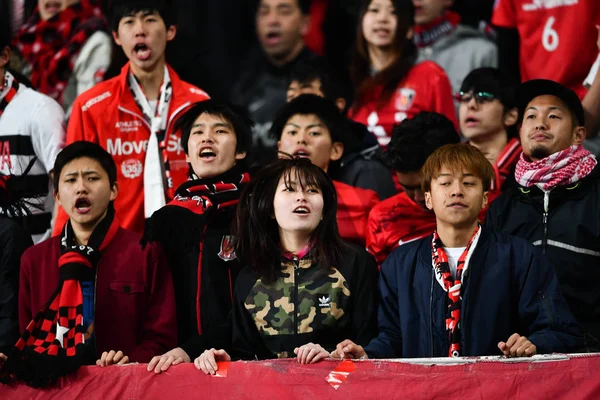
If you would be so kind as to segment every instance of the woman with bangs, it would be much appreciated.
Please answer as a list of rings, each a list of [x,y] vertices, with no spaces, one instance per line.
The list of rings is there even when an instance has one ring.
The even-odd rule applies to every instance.
[[[351,68],[351,73],[356,90],[355,102],[350,112],[350,116],[353,120],[365,124],[377,138],[381,146],[385,148],[389,143],[392,133],[392,127],[407,118],[411,118],[422,111],[436,112],[445,115],[458,127],[450,81],[442,68],[432,61],[426,61],[416,64],[417,49],[412,40],[415,8],[411,0],[362,0],[358,21],[355,55]]]
[[[361,248],[344,243],[339,236],[336,220],[337,202],[335,189],[331,180],[324,171],[306,159],[280,159],[260,171],[242,194],[238,208],[236,226],[236,254],[245,267],[240,273],[235,286],[232,316],[232,356],[239,359],[263,359],[295,357],[299,363],[313,363],[327,357],[341,339],[348,337],[366,345],[376,334],[377,267],[373,258]],[[209,349],[195,360],[196,367],[206,373],[215,374],[218,368],[216,361],[232,359],[224,349]]]

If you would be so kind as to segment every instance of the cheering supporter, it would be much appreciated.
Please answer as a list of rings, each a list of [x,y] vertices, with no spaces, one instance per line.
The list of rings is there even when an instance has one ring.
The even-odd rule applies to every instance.
[[[307,160],[299,159],[282,159],[260,171],[240,199],[236,225],[237,253],[245,267],[238,277],[234,294],[232,355],[237,358],[248,359],[286,358],[295,355],[299,363],[313,363],[328,356],[340,339],[349,336],[359,343],[367,344],[376,334],[376,302],[377,268],[372,257],[362,249],[345,244],[339,236],[336,223],[336,191],[332,181],[323,170]],[[231,356],[224,350],[209,349],[195,360],[196,367],[206,373],[214,374],[218,370],[215,360],[228,360]]]
[[[23,217],[31,213],[28,205],[31,201],[31,190],[27,184],[27,175],[16,176],[0,174],[0,304],[0,365],[6,359],[6,355],[19,338],[18,303],[19,271],[21,257],[25,250],[33,245],[31,238],[26,230],[15,221],[22,221]]]
[[[288,75],[291,69],[298,61],[315,61],[318,57],[305,46],[303,35],[307,31],[309,23],[308,15],[310,0],[259,0],[256,16],[256,27],[259,46],[250,50],[241,73],[233,89],[231,97],[232,101],[246,108],[255,124],[253,131],[254,147],[253,153],[259,162],[270,161],[277,156],[275,143],[269,136],[269,129],[278,111],[285,102],[288,82]]]
[[[518,186],[503,193],[490,207],[486,220],[486,227],[521,237],[539,247],[551,262],[557,274],[563,292],[572,312],[583,328],[587,349],[595,351],[600,350],[600,299],[598,287],[595,283],[600,277],[600,271],[596,267],[600,260],[600,214],[598,210],[600,195],[600,176],[595,157],[581,146],[586,134],[583,108],[575,92],[556,82],[547,80],[534,80],[523,83],[519,91],[522,119],[520,137],[523,151],[516,167],[515,176]]]
[[[19,215],[19,224],[31,234],[35,243],[50,237],[54,200],[51,194],[51,181],[50,177],[56,156],[64,146],[65,136],[64,113],[61,107],[52,99],[29,88],[14,75],[7,67],[11,54],[8,37],[0,32],[0,147],[2,151],[0,157],[0,172],[5,175],[22,175],[25,170],[29,169],[22,182],[27,188],[27,192],[36,198],[34,206],[29,207],[30,213]]]
[[[517,124],[519,115],[514,90],[514,86],[504,74],[496,68],[481,68],[472,71],[466,76],[457,95],[459,103],[459,122],[462,135],[474,146],[480,150],[492,165],[494,169],[494,176],[489,196],[489,203],[498,196],[502,190],[514,185],[514,170],[521,152],[521,148],[518,137]]]
[[[364,0],[361,4],[357,30],[356,55],[352,65],[352,74],[356,90],[356,100],[350,111],[351,118],[368,126],[369,130],[376,136],[381,146],[385,148],[391,139],[393,125],[414,116],[421,111],[434,111],[445,115],[457,125],[451,86],[447,76],[441,67],[430,61],[414,64],[417,57],[417,49],[412,39],[415,10],[411,0]]]
[[[379,265],[383,263],[389,254],[397,247],[431,234],[435,228],[436,221],[434,213],[426,207],[424,193],[421,187],[422,175],[421,170],[427,159],[437,148],[447,144],[458,143],[459,138],[452,122],[441,114],[425,112],[421,112],[414,117],[406,120],[393,128],[393,135],[387,150],[387,154],[393,167],[403,191],[398,194],[375,205],[369,214],[366,245],[368,250],[375,258]]]
[[[497,67],[497,46],[479,30],[461,23],[461,15],[449,9],[455,0],[412,0],[415,7],[415,28],[414,41],[418,49],[418,57],[417,62],[428,60],[434,61],[444,69],[450,80],[454,92],[459,92],[462,81],[468,73],[474,69],[482,67]]]
[[[67,144],[83,139],[99,144],[113,156],[117,165],[118,179],[122,187],[122,194],[115,202],[115,209],[123,227],[138,233],[142,233],[145,220],[174,197],[176,188],[187,179],[189,167],[177,133],[173,129],[174,119],[191,104],[209,98],[205,92],[180,80],[176,73],[165,62],[165,46],[176,35],[176,28],[173,24],[170,2],[165,0],[124,0],[112,5],[110,18],[115,41],[123,50],[129,61],[123,68],[119,76],[101,83],[78,97],[74,104],[67,132]],[[66,218],[62,212],[53,232],[57,234]]]
[[[227,326],[227,317],[232,305],[231,295],[240,266],[233,248],[232,224],[235,216],[235,208],[242,190],[250,180],[244,161],[252,140],[250,120],[228,107],[211,99],[196,104],[177,121],[177,129],[182,131],[182,143],[193,173],[189,180],[178,188],[174,200],[156,212],[147,223],[144,236],[145,241],[162,243],[172,271],[177,303],[178,347],[162,355],[154,357],[148,366],[148,371],[163,372],[173,365],[193,360],[205,350],[214,347],[229,347],[230,334]]]
[[[24,74],[31,75],[31,81],[35,89],[55,99],[67,112],[78,95],[94,86],[102,77],[110,62],[111,54],[111,38],[107,31],[106,21],[103,17],[97,0],[38,0],[35,12],[20,29],[15,38],[14,43],[27,64]]]
[[[19,320],[22,336],[17,342],[0,373],[3,380],[21,380],[34,387],[43,387],[52,384],[59,377],[75,370],[81,365],[92,364],[103,366],[133,362],[148,362],[153,356],[173,347],[177,338],[174,294],[171,276],[163,251],[156,245],[140,248],[140,235],[121,228],[112,204],[118,194],[116,165],[110,155],[98,145],[84,141],[71,144],[59,153],[54,168],[54,184],[56,198],[70,217],[61,231],[61,236],[52,238],[28,249],[21,259],[19,291]]]
[[[307,158],[326,172],[337,167],[347,145],[351,143],[352,139],[344,134],[347,125],[346,120],[331,101],[315,95],[306,94],[300,96],[289,103],[281,110],[273,124],[271,131],[272,137],[277,139],[277,145],[282,157],[289,156]],[[338,181],[334,181],[334,185],[337,195],[337,220],[340,234],[343,239],[364,246],[365,245],[368,213],[379,200],[376,193],[371,190],[353,187]]]
[[[596,40],[597,34],[594,26],[600,24],[600,2],[591,0],[583,1],[574,1],[562,0],[550,1],[496,0],[491,23],[497,27],[497,38],[499,53],[499,68],[507,72],[511,72],[515,77],[520,76],[522,82],[540,78],[556,81],[575,91],[581,99],[585,96],[586,90],[583,85],[584,80],[596,58],[597,51],[592,47]]]
[[[348,119],[348,129],[344,132],[344,136],[352,136],[352,146],[346,145],[338,167],[328,173],[332,178],[348,185],[375,191],[382,200],[396,194],[396,188],[389,169],[385,164],[382,150],[374,136],[370,134],[364,125]],[[288,102],[302,94],[312,94],[324,97],[334,102],[340,111],[345,115],[347,102],[340,84],[339,79],[335,79],[335,75],[318,63],[298,63],[292,70],[290,74],[290,81],[287,91],[287,98]]]
[[[348,340],[339,343],[332,356],[357,358],[436,357],[480,356],[502,354],[509,357],[528,357],[537,354],[574,351],[582,345],[580,329],[560,291],[559,281],[545,257],[533,246],[522,239],[495,232],[480,225],[477,220],[479,212],[485,207],[494,173],[491,165],[479,150],[467,144],[450,144],[435,150],[423,167],[423,187],[427,207],[436,214],[436,227],[432,235],[396,249],[383,264],[379,281],[380,299],[378,314],[379,335],[365,347]]]

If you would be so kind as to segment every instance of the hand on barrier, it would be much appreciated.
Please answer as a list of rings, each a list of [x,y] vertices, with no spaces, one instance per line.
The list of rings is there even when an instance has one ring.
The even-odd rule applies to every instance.
[[[116,351],[112,350],[108,352],[104,351],[100,359],[95,362],[97,366],[105,367],[111,365],[122,365],[130,362],[128,356],[125,356],[122,351]]]
[[[148,365],[147,370],[148,372],[153,371],[158,374],[162,372],[167,371],[169,367],[177,365],[181,363],[188,363],[192,361],[189,356],[181,347],[177,347],[161,355],[153,357]]]
[[[536,346],[529,341],[526,337],[522,336],[515,332],[506,342],[498,342],[498,348],[503,352],[506,357],[530,357],[536,354]]]
[[[329,352],[319,345],[317,344],[309,343],[294,349],[294,354],[296,354],[298,363],[302,364],[306,364],[315,363],[320,360],[324,358],[329,357]]]
[[[231,358],[226,351],[222,349],[218,350],[212,348],[209,350],[205,350],[199,357],[194,360],[194,364],[196,368],[202,370],[206,374],[215,375],[218,369],[217,361],[231,361]]]
[[[368,357],[363,347],[347,339],[337,345],[335,350],[329,355],[333,358],[344,359],[344,358],[353,359],[367,359]]]

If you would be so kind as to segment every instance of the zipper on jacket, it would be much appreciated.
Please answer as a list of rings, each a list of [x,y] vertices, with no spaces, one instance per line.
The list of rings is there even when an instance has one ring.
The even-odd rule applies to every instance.
[[[429,325],[430,331],[430,346],[431,352],[430,356],[434,358],[434,349],[433,328],[433,295],[435,280],[435,273],[432,267],[431,272],[431,278],[430,299],[430,321]]]
[[[546,253],[547,241],[548,220],[549,200],[549,196],[550,192],[545,190],[544,194],[543,205],[543,226],[542,249],[542,253],[544,254]]]
[[[294,306],[294,320],[295,334],[298,334],[298,317],[297,319],[298,313],[298,289],[299,267],[299,259],[295,254],[292,259],[294,267],[294,300],[293,298]]]

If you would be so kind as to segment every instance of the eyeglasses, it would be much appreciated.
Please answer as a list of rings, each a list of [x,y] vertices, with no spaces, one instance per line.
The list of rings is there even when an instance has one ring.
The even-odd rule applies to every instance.
[[[460,92],[455,95],[456,100],[461,103],[468,103],[474,98],[476,103],[479,104],[489,102],[494,100],[497,98],[493,94],[486,92],[480,92],[470,93]]]

